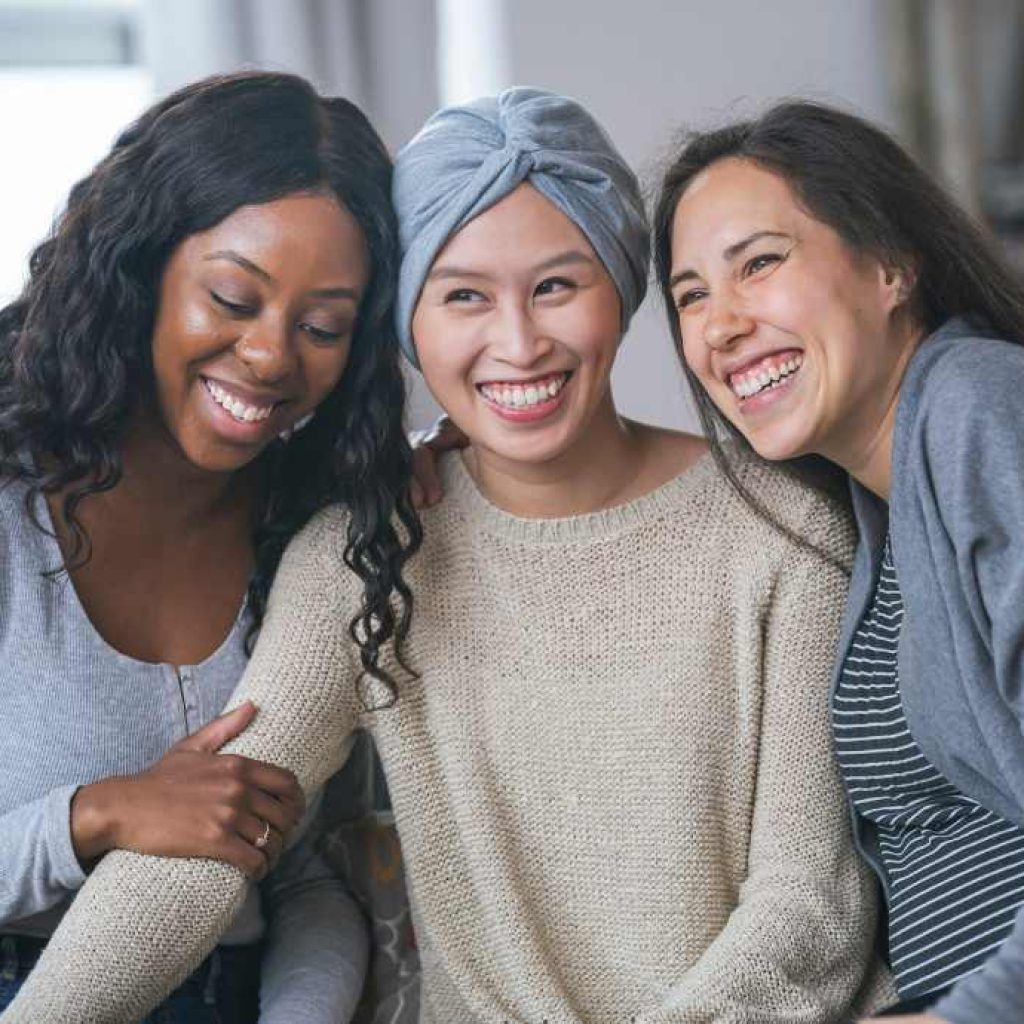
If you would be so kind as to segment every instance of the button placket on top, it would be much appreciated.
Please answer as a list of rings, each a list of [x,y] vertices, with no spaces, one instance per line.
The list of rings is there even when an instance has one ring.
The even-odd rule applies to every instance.
[[[175,670],[180,693],[186,731],[189,736],[204,725],[202,716],[203,708],[194,666],[177,666]]]

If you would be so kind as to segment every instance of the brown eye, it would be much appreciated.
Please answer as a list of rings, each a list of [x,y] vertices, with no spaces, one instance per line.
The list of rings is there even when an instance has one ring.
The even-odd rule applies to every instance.
[[[210,290],[209,294],[216,304],[233,315],[238,316],[248,316],[255,314],[255,308],[249,304],[236,302],[215,291]]]
[[[452,303],[466,303],[483,301],[483,296],[478,292],[472,289],[464,288],[458,288],[452,290],[445,295],[444,300],[445,304]]]
[[[683,293],[677,298],[676,303],[677,309],[681,310],[706,297],[708,292],[703,289],[692,289]]]
[[[535,294],[539,296],[556,294],[576,287],[575,282],[563,277],[551,277],[540,282],[535,289]]]
[[[781,262],[784,258],[783,254],[771,253],[765,253],[752,258],[744,265],[744,276],[748,276],[754,274],[771,266]]]
[[[303,322],[298,325],[300,329],[314,338],[315,340],[326,343],[334,343],[346,337],[351,333],[351,329],[347,328],[342,330],[332,330],[318,326],[308,322]]]

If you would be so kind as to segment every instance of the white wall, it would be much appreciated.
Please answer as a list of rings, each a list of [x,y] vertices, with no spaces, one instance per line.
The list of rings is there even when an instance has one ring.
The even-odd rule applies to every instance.
[[[502,85],[531,84],[566,93],[585,103],[604,124],[623,153],[649,183],[671,137],[685,126],[700,127],[722,122],[755,110],[774,98],[799,95],[842,104],[890,125],[894,115],[887,88],[884,0],[546,0],[482,0],[503,19],[502,51],[486,66],[502,68],[509,79]],[[630,331],[616,367],[614,383],[621,410],[639,419],[692,429],[695,425],[660,307],[649,297]],[[430,409],[417,385],[412,418],[422,422]]]

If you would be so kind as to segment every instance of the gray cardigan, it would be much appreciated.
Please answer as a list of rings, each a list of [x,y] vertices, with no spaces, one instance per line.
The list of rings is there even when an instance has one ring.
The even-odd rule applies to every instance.
[[[856,484],[851,488],[861,541],[856,555],[840,648],[840,667],[874,590],[888,520],[905,612],[898,657],[900,693],[910,731],[931,763],[960,790],[1022,828],[1024,823],[1024,347],[988,336],[964,320],[956,318],[929,337],[911,359],[901,390],[894,431],[890,506]],[[1024,911],[1009,938],[981,971],[961,981],[934,1011],[954,1024],[1017,1024],[1024,1019]],[[863,823],[854,821],[858,843],[886,885],[880,858]]]

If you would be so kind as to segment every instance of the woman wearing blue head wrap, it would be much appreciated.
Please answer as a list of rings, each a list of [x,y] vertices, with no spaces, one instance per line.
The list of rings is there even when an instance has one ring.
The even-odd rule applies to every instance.
[[[405,568],[417,604],[402,654],[417,676],[400,680],[395,693],[362,676],[346,627],[361,597],[338,541],[341,514],[320,517],[292,544],[279,571],[261,640],[236,699],[253,699],[262,712],[244,736],[249,751],[287,765],[307,787],[335,768],[349,732],[361,726],[372,732],[384,763],[403,846],[423,969],[420,1024],[825,1022],[842,1018],[863,991],[875,924],[874,893],[852,846],[829,738],[824,696],[843,598],[852,531],[829,501],[768,467],[741,464],[737,472],[771,512],[814,542],[803,546],[757,517],[716,471],[702,440],[628,421],[616,411],[609,376],[626,324],[645,293],[648,234],[635,177],[593,119],[570,99],[519,89],[436,115],[397,158],[395,192],[404,256],[400,273],[399,334],[439,401],[469,438],[469,448],[442,461],[446,499],[424,514],[424,545]],[[230,904],[233,880],[224,868],[124,859],[104,865],[76,901],[69,927],[88,931],[90,962],[68,964],[59,935],[46,969],[86,1004],[94,998],[76,979],[102,974],[104,992],[119,991],[125,973],[151,980],[150,998],[184,956],[211,941]],[[159,958],[121,937],[133,893],[145,892],[147,928],[173,931]],[[380,654],[396,677],[402,672],[390,648]]]

